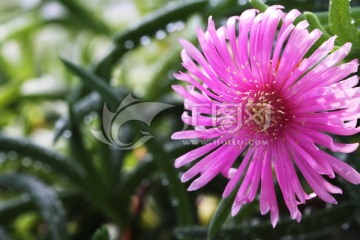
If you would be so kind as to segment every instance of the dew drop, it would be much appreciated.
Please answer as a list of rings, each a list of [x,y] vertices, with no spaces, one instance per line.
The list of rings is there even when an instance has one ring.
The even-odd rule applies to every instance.
[[[158,30],[155,35],[156,39],[160,40],[165,39],[167,34],[166,33],[164,30]]]
[[[350,224],[349,223],[345,223],[341,225],[341,228],[344,230],[348,230],[350,228]]]
[[[55,122],[55,128],[60,128],[64,125],[65,121],[62,119],[61,119]]]
[[[24,159],[23,157],[22,164],[24,167],[28,167],[31,166],[32,162],[32,160],[30,158],[26,157]]]
[[[128,41],[125,41],[124,46],[126,49],[130,49],[134,48],[135,45],[133,41],[129,40],[126,40]]]
[[[95,120],[98,119],[98,114],[95,112],[91,112],[91,113],[85,116],[84,118],[84,122],[85,124],[89,124]]]
[[[17,152],[14,151],[10,151],[7,156],[9,160],[15,160],[18,156]]]
[[[179,201],[175,199],[174,198],[171,202],[171,206],[173,207],[177,207],[179,205]]]
[[[185,23],[182,21],[177,21],[175,24],[175,31],[180,31],[184,29],[185,27]]]
[[[41,170],[43,166],[44,165],[40,162],[36,161],[33,165],[33,168],[36,170]]]
[[[250,225],[253,226],[258,226],[260,223],[261,222],[257,219],[252,219]]]
[[[61,18],[65,16],[67,12],[66,11],[65,7],[63,7],[60,3],[54,2],[48,2],[43,8],[41,12],[42,16],[44,19],[48,19]]]
[[[164,186],[168,186],[169,184],[169,180],[165,178],[164,178],[161,180],[161,184]]]
[[[142,36],[140,39],[140,44],[144,46],[149,45],[151,42],[151,38],[148,36]]]
[[[333,205],[334,204],[328,203],[326,203],[325,208],[326,209],[331,209]]]
[[[304,215],[310,215],[311,211],[312,211],[310,207],[306,207],[308,208],[305,208],[304,213]]]
[[[168,33],[172,33],[172,32],[176,31],[175,23],[168,23],[166,26],[166,30]]]
[[[248,1],[246,0],[239,0],[237,1],[238,5],[242,6],[246,4],[247,4]]]
[[[63,136],[66,138],[70,138],[72,136],[72,132],[70,130],[66,130],[63,132]]]

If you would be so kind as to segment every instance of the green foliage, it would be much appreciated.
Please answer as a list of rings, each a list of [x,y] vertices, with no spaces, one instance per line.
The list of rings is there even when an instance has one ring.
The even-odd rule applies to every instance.
[[[249,0],[249,3],[256,9],[261,10],[259,11],[264,12],[269,6],[264,3],[260,0]]]
[[[212,239],[215,235],[221,228],[225,222],[228,217],[230,216],[231,210],[232,205],[236,195],[236,191],[234,191],[226,198],[222,199],[209,225],[208,232],[208,237]],[[237,189],[237,188],[238,187],[234,188]]]
[[[91,239],[92,240],[110,240],[110,237],[108,232],[106,228],[103,227],[103,228],[97,230],[94,235]]]
[[[62,204],[59,199],[56,192],[51,188],[40,181],[31,176],[25,174],[13,173],[6,173],[1,175],[0,176],[0,187],[10,190],[20,191],[28,193],[35,203],[40,210],[41,214],[46,221],[49,226],[49,230],[52,239],[58,240],[69,239],[66,227],[66,223],[65,214]]]
[[[360,35],[354,23],[355,23],[351,16],[350,1],[348,0],[330,0],[329,9],[329,26],[333,34],[338,35],[338,42],[342,44],[350,41],[354,43],[354,45],[359,45],[360,41],[359,40]]]

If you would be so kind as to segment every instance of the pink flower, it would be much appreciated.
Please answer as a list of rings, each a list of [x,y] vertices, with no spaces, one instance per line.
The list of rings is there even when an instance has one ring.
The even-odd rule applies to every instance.
[[[263,14],[253,9],[245,11],[241,15],[229,18],[226,25],[216,29],[213,21],[210,16],[206,32],[196,29],[201,51],[184,39],[179,40],[184,49],[181,54],[186,73],[175,74],[176,79],[186,82],[186,87],[174,84],[173,89],[184,98],[185,111],[182,118],[185,123],[194,126],[195,130],[184,130],[173,134],[171,139],[197,139],[207,143],[175,159],[175,164],[177,168],[193,162],[197,162],[180,178],[184,182],[196,177],[188,189],[190,191],[199,189],[220,173],[230,179],[222,195],[226,198],[233,190],[237,192],[231,211],[232,215],[236,215],[244,204],[253,201],[259,191],[259,198],[261,215],[270,211],[272,226],[277,225],[279,214],[274,186],[274,180],[278,182],[285,202],[292,218],[300,222],[301,214],[297,205],[316,195],[325,202],[336,203],[335,198],[330,194],[338,194],[342,192],[340,188],[329,183],[323,176],[334,178],[336,173],[353,184],[360,184],[360,174],[347,164],[324,151],[324,147],[335,152],[347,153],[355,151],[359,144],[345,144],[334,142],[330,134],[349,136],[360,132],[356,122],[360,115],[360,90],[354,87],[358,82],[358,76],[349,76],[357,71],[358,64],[357,59],[347,63],[341,62],[350,50],[352,44],[348,43],[338,49],[334,49],[335,37],[330,38],[314,51],[310,51],[322,34],[317,28],[309,33],[307,21],[302,21],[294,26],[294,21],[301,13],[295,9],[286,14],[282,10],[283,6],[271,6]],[[297,174],[302,175],[315,193],[305,193]],[[240,181],[240,187],[234,190]]]

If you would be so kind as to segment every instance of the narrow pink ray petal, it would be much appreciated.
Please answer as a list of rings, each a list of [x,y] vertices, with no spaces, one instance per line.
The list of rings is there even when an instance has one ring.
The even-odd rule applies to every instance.
[[[211,143],[207,143],[209,144],[204,145],[189,152],[179,157],[175,160],[175,167],[178,168],[187,164],[204,155],[210,152],[216,148],[220,146]]]
[[[254,150],[251,148],[249,148],[245,156],[235,174],[230,180],[227,185],[223,193],[222,197],[224,198],[228,197],[235,187],[240,180],[241,177],[244,171],[248,166],[249,161],[252,159],[253,154]]]
[[[360,174],[350,166],[346,163],[322,151],[320,152],[319,153],[319,157],[322,157],[326,159],[329,163],[335,172],[342,177],[348,181],[354,184],[359,184],[360,182]]]
[[[174,132],[176,133],[172,134],[171,139],[175,140],[180,139],[191,139],[195,138],[206,139],[211,139],[219,137],[222,133],[221,130],[216,129],[214,128],[210,128],[212,129],[194,130],[186,130],[179,132]]]

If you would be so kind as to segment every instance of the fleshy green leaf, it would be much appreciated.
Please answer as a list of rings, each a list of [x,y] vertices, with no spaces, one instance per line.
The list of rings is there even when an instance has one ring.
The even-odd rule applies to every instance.
[[[323,33],[318,41],[317,40],[313,46],[312,46],[307,54],[311,54],[312,53],[321,46],[321,44],[327,40],[331,37],[324,27],[321,23],[317,15],[311,12],[304,12],[303,15],[306,21],[307,20],[309,24],[309,28],[312,32],[314,29],[318,29]]]
[[[110,240],[110,236],[106,228],[105,227],[101,227],[103,228],[98,229],[95,233],[91,239],[92,240]]]
[[[0,134],[0,151],[15,151],[21,155],[26,156],[46,164],[51,166],[53,170],[62,175],[67,177],[77,183],[81,183],[81,176],[83,172],[82,168],[77,164],[75,160],[67,158],[67,157],[49,149],[42,147],[32,143],[28,139],[13,138],[5,136]]]
[[[354,24],[354,21],[351,16],[350,0],[330,0],[329,11],[329,26],[333,34],[337,35],[338,37],[337,41],[341,44],[348,42],[352,42],[355,46],[359,44],[359,38],[357,29]]]
[[[11,190],[27,192],[40,210],[43,217],[46,221],[49,226],[49,230],[53,240],[60,240],[69,239],[66,226],[65,212],[60,201],[56,192],[51,188],[41,181],[29,175],[16,173],[9,173],[0,175],[0,187]]]
[[[235,198],[237,191],[236,192],[237,187],[235,187],[231,194],[226,198],[222,199],[215,213],[210,222],[208,232],[208,237],[211,238],[215,236],[215,235],[218,231],[223,225],[226,220],[230,215],[232,204]]]
[[[265,3],[260,0],[249,0],[249,3],[255,8],[262,12],[264,12],[269,6],[265,4]]]
[[[303,13],[303,14],[305,18],[308,22],[311,25],[309,26],[310,30],[319,29],[324,34],[321,36],[322,40],[326,40],[331,37],[324,27],[323,26],[320,21],[317,15],[311,12],[307,12],[307,11]]]
[[[120,101],[120,100],[116,95],[114,91],[107,83],[90,71],[87,70],[65,59],[61,59],[65,66],[72,72],[81,79],[86,86],[91,89],[96,91],[101,95],[105,102],[111,106],[115,108]]]
[[[289,218],[279,221],[275,232],[270,223],[262,222],[259,224],[229,227],[224,228],[220,230],[215,234],[214,239],[281,239],[285,237],[297,238],[302,237],[306,228],[306,236],[317,236],[317,235],[325,232],[328,234],[334,232],[326,232],[330,227],[331,231],[335,228],[341,229],[341,224],[345,223],[354,218],[357,201],[348,201],[332,207],[333,208],[315,211],[308,215],[303,216],[300,224]],[[206,239],[208,232],[205,227],[195,226],[185,227],[175,229],[176,236],[182,236],[178,239],[183,239],[185,237],[192,239]],[[310,238],[314,240],[319,238]]]

